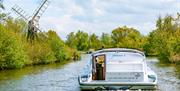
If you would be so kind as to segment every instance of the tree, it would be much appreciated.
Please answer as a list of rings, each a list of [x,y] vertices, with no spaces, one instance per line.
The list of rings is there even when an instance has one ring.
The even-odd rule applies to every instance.
[[[112,46],[111,42],[112,44],[112,40],[110,35],[106,33],[102,33],[101,38],[102,45],[106,48],[110,48]]]
[[[142,40],[140,40],[142,36],[141,35],[137,30],[133,28],[129,28],[125,26],[124,27],[120,27],[115,29],[112,31],[112,36],[111,34],[113,45],[116,47],[121,47],[134,48],[138,48],[140,47],[139,42]]]
[[[164,18],[163,23],[163,29],[161,30],[173,32],[171,31],[174,30],[174,26],[172,22],[173,22],[173,20],[172,16],[168,15]]]
[[[92,49],[97,49],[101,48],[100,40],[99,40],[97,35],[93,33],[94,34],[90,35],[89,40],[89,48]]]
[[[70,32],[72,33],[68,34],[66,42],[67,45],[72,48],[77,49],[77,39],[74,33],[75,32]]]
[[[76,34],[77,42],[77,49],[81,51],[83,51],[88,50],[89,39],[87,38],[89,38],[87,33],[84,32],[79,30]]]
[[[156,27],[160,30],[162,30],[163,24],[162,26],[163,21],[161,17],[162,16],[159,16],[157,21],[156,22]]]
[[[159,18],[156,23],[157,23],[156,25],[156,29],[150,33],[148,40],[148,43],[146,45],[146,51],[149,51],[147,52],[150,53],[152,52],[158,55],[161,61],[166,62],[175,62],[179,61],[180,63],[180,53],[176,50],[179,50],[179,47],[177,46],[180,46],[179,42],[180,36],[180,27],[178,27],[177,22],[177,20],[172,17],[173,16],[167,15],[167,16],[163,18]],[[150,49],[148,50],[147,49],[147,48]]]
[[[55,31],[49,30],[51,31],[48,31],[47,35],[48,33],[48,35],[50,46],[52,50],[53,51],[55,56],[57,60],[56,61],[60,62],[66,60],[70,60],[74,51],[72,51],[72,48],[70,52],[69,49],[65,44],[64,41],[60,39],[60,38]]]

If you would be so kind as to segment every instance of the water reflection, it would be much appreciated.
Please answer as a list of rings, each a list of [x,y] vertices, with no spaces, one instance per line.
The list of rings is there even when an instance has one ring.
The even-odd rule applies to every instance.
[[[176,71],[176,75],[180,80],[180,65],[175,65],[175,70],[176,68],[175,73]],[[179,84],[180,86],[180,83]]]
[[[1,75],[0,76],[0,81],[5,80],[9,80],[13,79],[16,80],[20,79],[24,76],[29,75],[34,75],[39,74],[48,70],[53,69],[53,70],[58,69],[63,67],[63,65],[59,63],[55,64],[43,65],[39,65],[26,67],[22,69],[18,69],[8,70],[0,71]]]

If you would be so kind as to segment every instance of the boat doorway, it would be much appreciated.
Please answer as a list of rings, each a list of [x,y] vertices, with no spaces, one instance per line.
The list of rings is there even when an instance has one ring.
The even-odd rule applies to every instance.
[[[105,80],[106,65],[106,59],[105,54],[101,54],[101,55],[94,56],[93,59],[93,66],[92,64],[93,68],[93,74],[92,79],[95,80]]]

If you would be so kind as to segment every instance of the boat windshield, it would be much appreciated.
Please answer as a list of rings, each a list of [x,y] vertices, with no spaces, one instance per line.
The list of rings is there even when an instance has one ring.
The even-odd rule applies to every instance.
[[[110,52],[106,54],[107,60],[108,61],[112,62],[116,61],[121,62],[126,62],[129,61],[127,62],[132,61],[143,61],[144,56],[142,56],[142,55],[138,53],[126,52]]]

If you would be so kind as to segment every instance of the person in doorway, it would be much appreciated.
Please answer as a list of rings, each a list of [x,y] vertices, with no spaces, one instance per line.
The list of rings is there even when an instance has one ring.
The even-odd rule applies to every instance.
[[[97,56],[96,59],[96,65],[97,69],[96,67],[97,71],[97,80],[103,80],[103,74],[104,60],[104,56]]]

